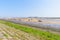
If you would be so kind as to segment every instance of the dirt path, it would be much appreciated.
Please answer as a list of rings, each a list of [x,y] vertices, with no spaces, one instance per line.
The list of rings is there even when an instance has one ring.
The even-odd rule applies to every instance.
[[[12,28],[10,27],[0,23],[0,40],[40,40],[38,39],[32,35],[22,31],[18,30],[14,28]]]

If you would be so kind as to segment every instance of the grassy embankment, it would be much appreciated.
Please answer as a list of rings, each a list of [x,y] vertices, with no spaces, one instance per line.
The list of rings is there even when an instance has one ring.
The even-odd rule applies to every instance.
[[[13,23],[0,20],[0,23],[2,23],[11,27],[13,27],[22,31],[26,32],[35,36],[38,38],[40,38],[40,40],[60,40],[60,35],[56,34],[53,34],[49,32],[44,31],[31,28],[23,26]]]

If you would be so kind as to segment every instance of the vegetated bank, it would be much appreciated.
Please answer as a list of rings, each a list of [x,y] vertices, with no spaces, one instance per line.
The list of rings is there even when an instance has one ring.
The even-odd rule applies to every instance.
[[[0,23],[2,23],[11,27],[13,27],[19,30],[26,32],[35,36],[38,38],[40,38],[40,40],[60,40],[60,35],[51,33],[49,32],[44,31],[35,29],[25,26],[21,26],[21,25],[9,22],[0,20]]]

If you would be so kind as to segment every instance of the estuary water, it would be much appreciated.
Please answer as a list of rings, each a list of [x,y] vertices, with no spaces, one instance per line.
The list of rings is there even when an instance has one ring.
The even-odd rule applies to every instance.
[[[60,19],[44,19],[47,21],[45,22],[50,21],[51,21],[56,23],[46,23],[48,24],[44,23],[43,22],[45,21],[41,22],[27,22],[23,21],[11,20],[6,20],[8,21],[21,24],[29,25],[33,27],[43,28],[47,29],[56,30],[60,31]],[[58,22],[59,22],[59,23],[58,24]]]

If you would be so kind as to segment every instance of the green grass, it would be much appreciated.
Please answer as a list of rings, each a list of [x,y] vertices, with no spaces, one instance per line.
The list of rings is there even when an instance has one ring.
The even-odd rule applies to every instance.
[[[6,34],[2,34],[6,37],[8,37],[8,35]]]
[[[49,32],[44,31],[31,28],[23,26],[9,22],[4,21],[0,20],[0,23],[2,23],[11,27],[14,27],[15,28],[23,31],[33,35],[41,39],[42,40],[42,39],[45,40],[60,40],[60,35],[51,33]]]

